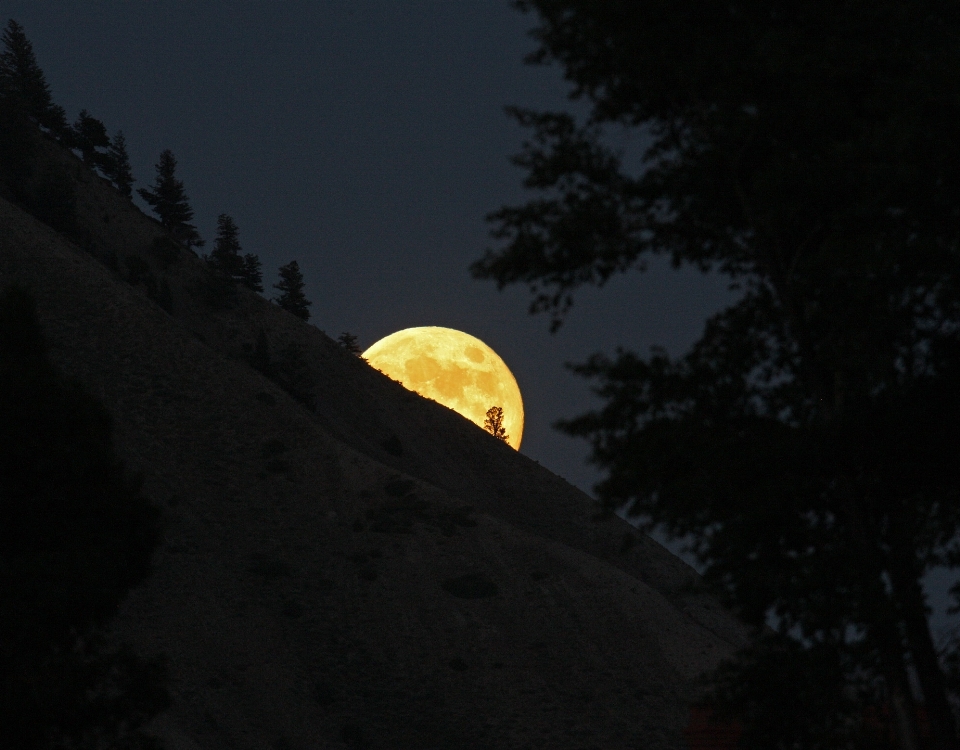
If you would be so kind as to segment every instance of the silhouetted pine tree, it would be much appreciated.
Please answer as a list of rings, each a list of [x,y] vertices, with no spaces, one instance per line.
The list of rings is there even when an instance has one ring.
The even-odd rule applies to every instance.
[[[13,286],[0,295],[0,697],[0,748],[100,747],[159,747],[141,734],[141,727],[169,704],[161,663],[141,660],[128,648],[112,649],[104,634],[121,601],[149,572],[151,555],[160,538],[160,514],[140,493],[140,480],[128,474],[113,452],[111,417],[104,407],[51,365],[32,299],[21,289]]]
[[[357,338],[354,334],[347,332],[342,332],[337,341],[338,344],[347,351],[359,357],[363,351],[358,342]]]
[[[23,27],[10,18],[2,36],[3,50],[0,54],[0,85],[11,93],[18,107],[39,124],[61,138],[69,135],[70,131],[63,108],[53,103],[50,88],[41,69],[38,64],[30,42],[25,35]]]
[[[492,406],[486,413],[486,418],[484,424],[484,428],[500,441],[507,442],[509,436],[507,435],[503,426],[504,413],[502,407],[496,406]]]
[[[249,253],[244,255],[240,281],[250,289],[258,293],[263,293],[262,278],[262,265],[257,255]]]
[[[274,300],[282,308],[292,313],[303,320],[308,320],[311,315],[307,307],[313,304],[307,300],[303,292],[304,286],[303,276],[295,260],[279,268],[280,282],[273,287],[281,291],[281,295]]]
[[[259,293],[263,293],[262,278],[262,265],[257,255],[249,253],[241,256],[242,249],[238,239],[238,228],[232,218],[226,214],[221,214],[218,218],[218,233],[215,243],[215,247],[210,256],[206,259],[211,268],[226,275],[250,289]]]
[[[83,161],[86,166],[110,170],[107,155],[96,150],[110,148],[111,143],[103,122],[89,115],[86,109],[82,109],[72,128],[72,146],[81,151]]]
[[[232,217],[224,213],[219,215],[217,221],[217,236],[214,243],[214,248],[207,261],[212,268],[232,278],[239,278],[242,273],[244,261],[240,254],[241,248],[238,238],[238,228]]]
[[[168,148],[161,153],[159,161],[155,166],[157,174],[154,189],[138,189],[138,194],[151,206],[163,225],[182,243],[188,248],[201,246],[205,243],[200,237],[195,226],[189,223],[192,219],[194,214],[185,192],[183,182],[175,178],[176,158]]]
[[[14,90],[9,79],[0,75],[0,180],[8,186],[18,200],[23,200],[27,182],[34,168],[37,144],[34,135],[35,127]]]
[[[133,176],[128,154],[126,149],[124,133],[118,130],[108,148],[106,169],[108,170],[107,176],[127,199],[132,197],[132,183],[136,181]]]

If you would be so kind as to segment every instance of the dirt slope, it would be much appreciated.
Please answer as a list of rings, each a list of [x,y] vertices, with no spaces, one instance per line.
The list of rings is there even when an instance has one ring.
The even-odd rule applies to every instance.
[[[703,590],[694,571],[619,519],[592,520],[596,509],[583,493],[438,404],[417,397],[346,353],[321,332],[244,290],[217,310],[203,299],[204,268],[188,252],[163,262],[152,243],[162,230],[98,178],[77,169],[81,218],[89,235],[85,252],[7,202],[0,199],[0,284],[18,281],[34,291],[57,364],[83,381],[115,414],[119,451],[146,479],[145,492],[166,511],[167,529],[151,580],[127,600],[117,630],[149,653],[164,652],[170,658],[175,706],[156,723],[171,748],[656,748],[679,747],[691,679],[740,644],[744,631]],[[262,329],[276,357],[295,344],[310,384],[298,400],[248,364],[250,353]],[[129,256],[140,257],[171,290],[167,311],[149,297],[147,285],[130,286]]]

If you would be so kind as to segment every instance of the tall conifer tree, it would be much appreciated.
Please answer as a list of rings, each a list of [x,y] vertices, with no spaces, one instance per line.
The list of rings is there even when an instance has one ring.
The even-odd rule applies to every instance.
[[[72,145],[81,151],[83,161],[86,166],[100,168],[109,175],[109,161],[106,153],[102,153],[97,149],[109,149],[111,142],[103,122],[89,114],[86,109],[82,109],[72,128]]]
[[[262,278],[262,265],[257,255],[250,253],[241,256],[242,248],[239,242],[239,230],[231,216],[222,213],[218,218],[218,232],[213,251],[207,260],[211,267],[258,293],[263,293]]]
[[[308,308],[312,303],[307,300],[303,291],[305,286],[302,274],[296,260],[279,268],[280,282],[273,287],[282,293],[275,300],[280,307],[292,313],[303,320],[308,320],[310,316]]]
[[[31,43],[26,37],[23,27],[10,18],[2,36],[3,50],[0,54],[0,81],[2,86],[12,93],[18,105],[39,124],[59,137],[63,137],[69,134],[69,128],[63,108],[53,103],[50,88],[38,63]]]
[[[181,242],[187,247],[198,247],[204,244],[195,226],[189,223],[195,214],[189,204],[182,181],[177,179],[175,174],[177,162],[173,153],[168,149],[162,152],[156,166],[156,179],[153,189],[138,188],[138,194],[151,206],[163,225]]]
[[[257,255],[249,253],[244,255],[243,260],[243,266],[241,272],[241,282],[250,289],[258,293],[263,293],[262,276],[262,264]]]
[[[214,242],[214,248],[208,259],[210,266],[222,273],[233,278],[240,278],[243,268],[243,259],[240,254],[241,248],[238,236],[238,228],[232,217],[224,213],[219,215],[217,221],[217,236]]]
[[[346,351],[359,357],[363,352],[363,350],[359,343],[357,336],[349,332],[342,332],[337,339],[339,346],[346,350]]]
[[[19,200],[23,200],[27,182],[34,168],[37,146],[36,138],[34,136],[35,126],[8,78],[0,75],[0,178],[13,192]]]
[[[118,130],[110,143],[107,153],[107,160],[108,178],[111,179],[121,194],[128,198],[132,198],[132,184],[135,180],[133,176],[129,158],[126,148],[126,143],[124,133]]]

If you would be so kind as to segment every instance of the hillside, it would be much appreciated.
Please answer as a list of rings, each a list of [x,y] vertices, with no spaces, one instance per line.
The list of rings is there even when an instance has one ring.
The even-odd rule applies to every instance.
[[[694,678],[742,643],[743,629],[706,593],[695,571],[617,517],[596,518],[591,498],[441,405],[415,395],[343,350],[326,335],[243,288],[220,289],[199,259],[169,241],[161,227],[60,147],[44,140],[43,159],[64,164],[75,181],[80,231],[73,242],[0,197],[0,283],[19,282],[34,292],[57,365],[80,380],[112,410],[122,458],[145,476],[145,493],[165,510],[166,530],[152,578],[123,605],[116,631],[146,653],[169,656],[175,706],[155,724],[171,749],[268,748],[679,748]],[[254,367],[257,342],[266,337],[271,367]]]

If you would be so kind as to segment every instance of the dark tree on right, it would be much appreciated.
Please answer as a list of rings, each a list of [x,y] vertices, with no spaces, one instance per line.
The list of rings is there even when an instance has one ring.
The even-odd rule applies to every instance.
[[[188,248],[202,246],[204,243],[194,225],[189,223],[193,218],[194,212],[190,206],[182,181],[176,178],[176,158],[168,148],[162,152],[156,166],[156,177],[153,189],[142,188],[137,190],[138,194],[149,204],[160,219],[160,223]]]
[[[929,718],[929,748],[958,748],[946,666],[933,641],[921,579],[935,565],[960,565],[960,169],[960,5],[942,0],[829,3],[810,0],[735,2],[712,0],[519,0],[517,7],[538,14],[532,63],[558,63],[589,112],[582,122],[571,114],[509,110],[533,134],[516,160],[537,196],[525,205],[504,207],[490,216],[499,245],[471,267],[476,277],[532,288],[532,311],[550,313],[555,330],[580,286],[602,283],[658,254],[684,265],[728,276],[739,300],[711,318],[690,352],[675,358],[660,350],[597,355],[574,370],[593,380],[602,408],[560,424],[567,433],[590,440],[593,460],[606,472],[596,491],[608,509],[624,506],[648,528],[691,539],[708,579],[750,624],[777,624],[715,678],[713,704],[744,718],[744,747],[863,747],[874,743],[862,718],[871,706],[886,706],[898,747],[918,747],[917,702]],[[644,149],[640,168],[632,171],[604,137],[612,128],[633,129]]]
[[[299,268],[298,264],[295,260],[279,268],[280,281],[273,287],[282,293],[275,300],[278,306],[290,312],[305,321],[309,319],[310,315],[308,308],[312,303],[307,300],[303,290],[305,286],[302,273]]]

